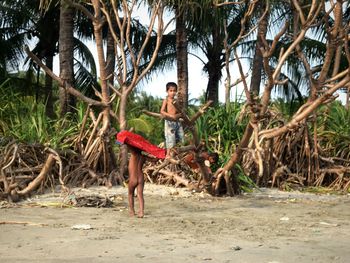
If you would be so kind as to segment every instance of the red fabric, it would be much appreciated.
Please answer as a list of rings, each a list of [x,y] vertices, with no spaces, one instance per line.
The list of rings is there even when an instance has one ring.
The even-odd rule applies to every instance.
[[[119,143],[121,143],[129,145],[148,153],[160,159],[165,159],[166,155],[166,149],[160,148],[155,145],[151,143],[143,137],[139,135],[126,130],[125,130],[118,133],[117,132],[116,138]]]

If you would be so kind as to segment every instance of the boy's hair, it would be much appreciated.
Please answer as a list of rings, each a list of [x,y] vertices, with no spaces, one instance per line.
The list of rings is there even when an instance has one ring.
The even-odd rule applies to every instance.
[[[168,82],[166,85],[166,90],[167,92],[170,88],[171,87],[175,87],[175,88],[177,92],[178,87],[176,83],[174,82]]]

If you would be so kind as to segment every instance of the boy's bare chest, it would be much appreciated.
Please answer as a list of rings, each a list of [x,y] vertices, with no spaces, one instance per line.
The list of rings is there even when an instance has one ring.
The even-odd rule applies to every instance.
[[[174,105],[173,104],[173,100],[169,100],[168,98],[167,103],[167,112],[173,114],[177,113],[176,112],[176,109]]]

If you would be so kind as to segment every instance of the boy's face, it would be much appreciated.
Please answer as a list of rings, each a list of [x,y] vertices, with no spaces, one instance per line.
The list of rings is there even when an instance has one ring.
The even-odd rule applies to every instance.
[[[170,98],[174,98],[177,92],[177,89],[176,88],[171,86],[167,91],[167,93]]]

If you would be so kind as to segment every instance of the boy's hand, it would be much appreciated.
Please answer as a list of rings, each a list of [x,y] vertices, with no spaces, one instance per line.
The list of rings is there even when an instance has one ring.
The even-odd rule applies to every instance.
[[[183,115],[181,113],[177,113],[175,116],[175,119],[177,120]]]

